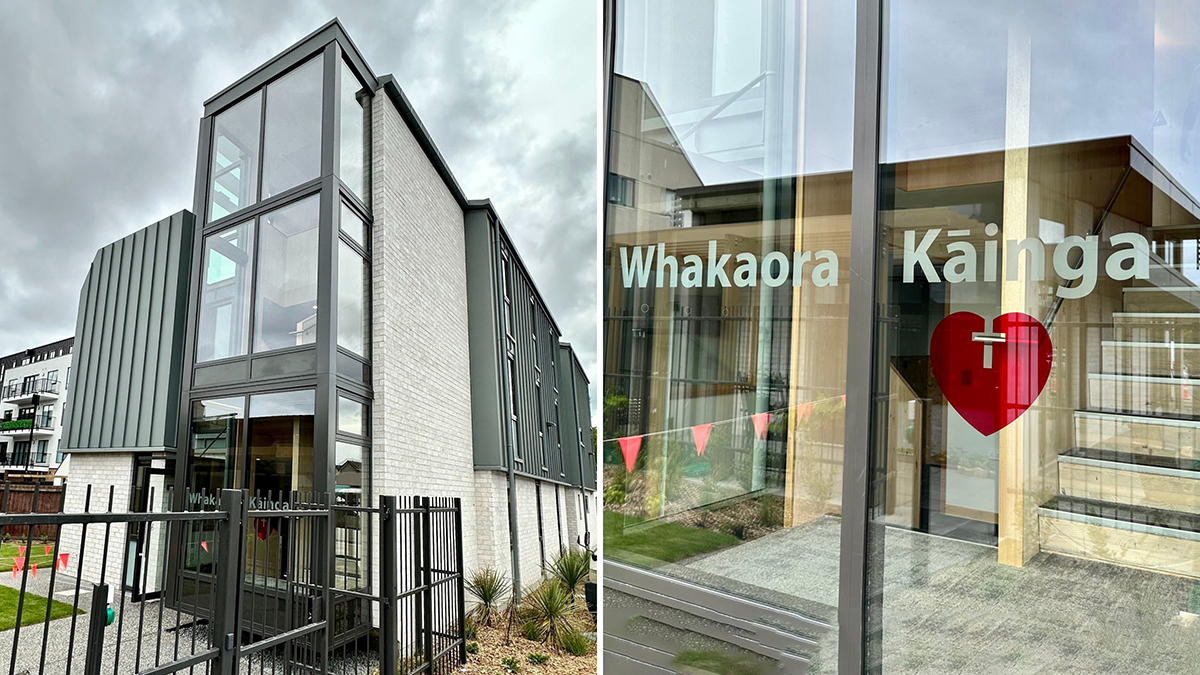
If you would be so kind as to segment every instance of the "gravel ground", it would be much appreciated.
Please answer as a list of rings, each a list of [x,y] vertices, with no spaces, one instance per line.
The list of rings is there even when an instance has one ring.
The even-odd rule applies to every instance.
[[[597,671],[597,656],[594,647],[590,654],[580,657],[573,656],[566,652],[557,653],[551,645],[526,640],[514,625],[511,637],[506,642],[506,625],[502,624],[491,628],[480,626],[477,641],[479,645],[478,654],[468,654],[468,664],[460,672],[469,673],[495,675],[507,672],[501,660],[511,656],[520,662],[521,672],[533,675],[594,675]],[[572,622],[579,630],[590,633],[596,629],[589,614],[583,612]],[[551,658],[547,663],[539,665],[529,663],[527,657],[533,653],[547,654]]]

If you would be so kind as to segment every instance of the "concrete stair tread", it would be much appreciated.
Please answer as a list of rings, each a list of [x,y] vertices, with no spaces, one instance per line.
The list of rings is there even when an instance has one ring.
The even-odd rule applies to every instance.
[[[1049,511],[1093,517],[1200,535],[1200,514],[1196,514],[1125,504],[1065,496],[1058,496],[1045,504],[1040,508]]]
[[[1061,462],[1063,458],[1080,458],[1118,464],[1128,464],[1133,466],[1175,470],[1195,473],[1200,480],[1200,459],[1179,458],[1156,455],[1151,455],[1102,449],[1075,447],[1059,455]]]
[[[1089,407],[1076,410],[1076,414],[1092,415],[1115,416],[1130,418],[1136,418],[1149,422],[1159,421],[1200,424],[1200,415],[1185,415],[1181,414],[1157,413],[1152,415],[1142,413]]]

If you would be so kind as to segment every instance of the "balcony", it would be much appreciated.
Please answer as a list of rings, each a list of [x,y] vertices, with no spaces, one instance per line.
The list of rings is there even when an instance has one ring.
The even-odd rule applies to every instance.
[[[32,402],[35,395],[39,397],[40,402],[49,402],[57,399],[60,394],[60,383],[56,380],[42,378],[28,381],[15,382],[3,387],[0,399],[5,403],[20,405]]]
[[[21,439],[31,436],[36,439],[48,437],[54,433],[53,420],[52,415],[38,415],[34,417],[25,417],[16,419],[0,420],[0,437]]]

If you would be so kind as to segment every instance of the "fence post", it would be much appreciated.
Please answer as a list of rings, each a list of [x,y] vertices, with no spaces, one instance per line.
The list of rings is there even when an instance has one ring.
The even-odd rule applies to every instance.
[[[106,583],[93,584],[88,634],[87,638],[84,675],[100,675],[103,659],[104,635],[107,619],[108,592],[109,588]]]
[[[218,526],[215,577],[215,597],[213,613],[213,633],[218,653],[214,663],[212,672],[217,675],[234,675],[237,670],[240,648],[240,599],[243,575],[242,545],[246,514],[246,506],[241,490],[221,490],[220,509],[228,517]]]
[[[398,630],[398,576],[399,572],[397,522],[397,496],[380,496],[380,524],[381,530],[380,547],[381,584],[380,588],[381,626],[381,635],[382,643],[380,649],[381,672],[390,675],[397,673],[399,665],[398,643],[399,639]]]
[[[433,643],[434,628],[433,623],[433,583],[432,544],[432,524],[431,499],[427,497],[420,498],[421,510],[422,561],[423,583],[424,589],[422,593],[425,599],[423,607],[423,646],[425,658],[429,673],[435,672],[433,665],[434,650]]]
[[[465,576],[463,546],[462,511],[462,499],[456,497],[453,501],[454,508],[455,528],[454,532],[458,578],[458,608],[459,628],[458,633],[460,640],[459,651],[460,665],[465,665],[467,661],[467,652],[465,596]]]

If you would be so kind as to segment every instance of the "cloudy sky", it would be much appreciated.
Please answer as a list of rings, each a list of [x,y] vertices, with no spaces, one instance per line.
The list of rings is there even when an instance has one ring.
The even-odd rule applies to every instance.
[[[594,3],[565,0],[394,0],[390,2],[113,2],[97,3],[0,0],[0,268],[0,354],[8,354],[73,334],[80,287],[97,248],[191,205],[199,123],[203,101],[337,15],[377,75],[394,73],[470,198],[492,198],[565,335],[577,348],[591,380],[596,383],[596,45],[597,19]]]

